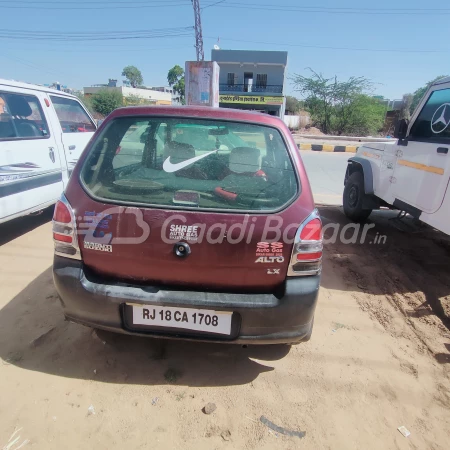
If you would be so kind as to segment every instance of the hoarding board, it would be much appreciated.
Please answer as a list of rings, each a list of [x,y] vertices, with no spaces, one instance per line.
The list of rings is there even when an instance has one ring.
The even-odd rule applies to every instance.
[[[193,105],[219,107],[219,76],[220,68],[216,62],[208,61],[203,61],[199,62],[195,61],[187,61],[185,67],[185,97],[187,105]]]
[[[280,97],[274,96],[249,95],[231,95],[219,95],[219,103],[245,104],[266,105],[283,105],[284,98],[281,95]]]

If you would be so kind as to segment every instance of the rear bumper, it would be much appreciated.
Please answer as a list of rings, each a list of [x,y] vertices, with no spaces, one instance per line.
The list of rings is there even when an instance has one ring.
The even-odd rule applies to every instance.
[[[167,290],[149,286],[136,286],[116,283],[106,284],[100,280],[88,279],[83,270],[83,262],[55,256],[53,271],[54,282],[60,297],[65,315],[69,320],[93,327],[121,333],[147,336],[245,344],[261,344],[296,343],[306,338],[310,332],[318,295],[320,276],[289,278],[286,283],[284,294],[280,297],[270,294],[247,294],[200,292],[172,290]],[[232,327],[232,336],[225,338],[197,333],[170,330],[146,332],[129,330],[125,316],[125,307],[126,303],[191,308],[201,308],[235,312],[236,319]]]

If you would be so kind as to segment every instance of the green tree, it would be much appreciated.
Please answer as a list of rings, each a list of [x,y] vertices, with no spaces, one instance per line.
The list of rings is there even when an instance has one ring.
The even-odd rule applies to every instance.
[[[333,103],[333,88],[330,83],[331,79],[326,79],[321,75],[311,70],[313,77],[307,77],[300,75],[295,75],[293,78],[294,89],[305,96],[305,107],[311,114],[313,122],[325,133],[330,133]]]
[[[133,94],[132,94],[125,97],[123,102],[125,106],[136,106],[146,104],[145,99]]]
[[[303,106],[303,102],[302,102],[298,99],[296,97],[290,96],[286,96],[286,111],[294,115],[300,111]]]
[[[308,77],[297,75],[292,78],[295,89],[303,95],[306,109],[310,112],[313,123],[321,129],[326,134],[334,133],[339,135],[344,134],[358,134],[366,130],[372,130],[376,128],[375,124],[383,121],[384,113],[378,106],[380,102],[368,96],[373,83],[363,77],[351,77],[345,81],[338,81],[337,77],[327,78],[311,69],[312,76]],[[374,122],[373,113],[377,118]]]
[[[352,134],[360,134],[356,129],[352,129],[355,125],[355,110],[361,100],[369,96],[362,94],[371,87],[371,83],[363,77],[350,77],[347,81],[339,82],[335,76],[332,84],[333,106],[332,132],[339,135],[351,133]],[[363,122],[369,119],[364,116],[359,116]],[[365,109],[360,109],[359,114],[364,113]]]
[[[116,90],[103,89],[91,96],[91,101],[93,109],[97,112],[105,116],[109,114],[114,110],[124,105],[122,96],[120,92]]]
[[[380,132],[383,127],[386,109],[384,103],[377,99],[365,94],[359,94],[353,97],[346,119],[345,126],[340,130],[342,135],[350,135],[363,136],[374,135]]]
[[[123,69],[122,76],[125,76],[133,88],[137,88],[138,86],[143,84],[143,79],[141,71],[138,68],[134,66],[127,66]]]
[[[185,73],[183,69],[179,65],[175,65],[174,67],[169,70],[167,78],[169,85],[173,88],[174,92],[177,96],[176,98],[181,104],[185,104]]]
[[[410,108],[410,114],[412,115],[414,111],[430,86],[430,85],[439,80],[443,78],[448,77],[448,75],[440,75],[426,84],[426,85],[418,89],[414,92],[412,102]]]

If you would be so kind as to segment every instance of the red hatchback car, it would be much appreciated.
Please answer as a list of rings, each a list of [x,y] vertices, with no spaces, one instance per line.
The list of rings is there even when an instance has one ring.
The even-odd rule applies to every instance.
[[[308,179],[296,146],[288,129],[280,119],[266,115],[236,110],[195,107],[132,107],[115,110],[105,121],[88,144],[72,175],[66,191],[56,206],[53,219],[54,259],[54,280],[67,319],[96,328],[136,335],[246,344],[296,343],[310,339],[320,280],[322,253],[322,225],[314,204]]]

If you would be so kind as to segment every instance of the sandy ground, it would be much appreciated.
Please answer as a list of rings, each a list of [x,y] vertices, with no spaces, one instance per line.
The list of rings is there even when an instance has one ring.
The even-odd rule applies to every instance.
[[[328,244],[313,337],[310,342],[293,347],[281,346],[248,348],[155,340],[99,333],[64,321],[51,278],[52,248],[49,217],[27,218],[0,227],[0,287],[0,376],[2,391],[0,399],[0,448],[70,449],[90,448],[103,449],[127,448],[190,449],[271,449],[275,448],[354,449],[447,449],[450,436],[450,338],[444,310],[450,291],[449,273],[450,249],[442,235],[428,229],[418,229],[409,224],[407,232],[399,231],[388,213],[379,212],[370,217],[376,225],[365,244]],[[304,431],[306,437],[286,437],[269,429],[259,421],[261,416],[289,430]],[[347,223],[338,207],[320,209],[325,222]],[[217,404],[217,410],[211,415],[202,414],[202,409],[208,401]],[[377,232],[388,237],[385,245],[372,244]],[[404,438],[396,429],[403,424],[412,434]],[[92,404],[96,414],[87,413]]]

